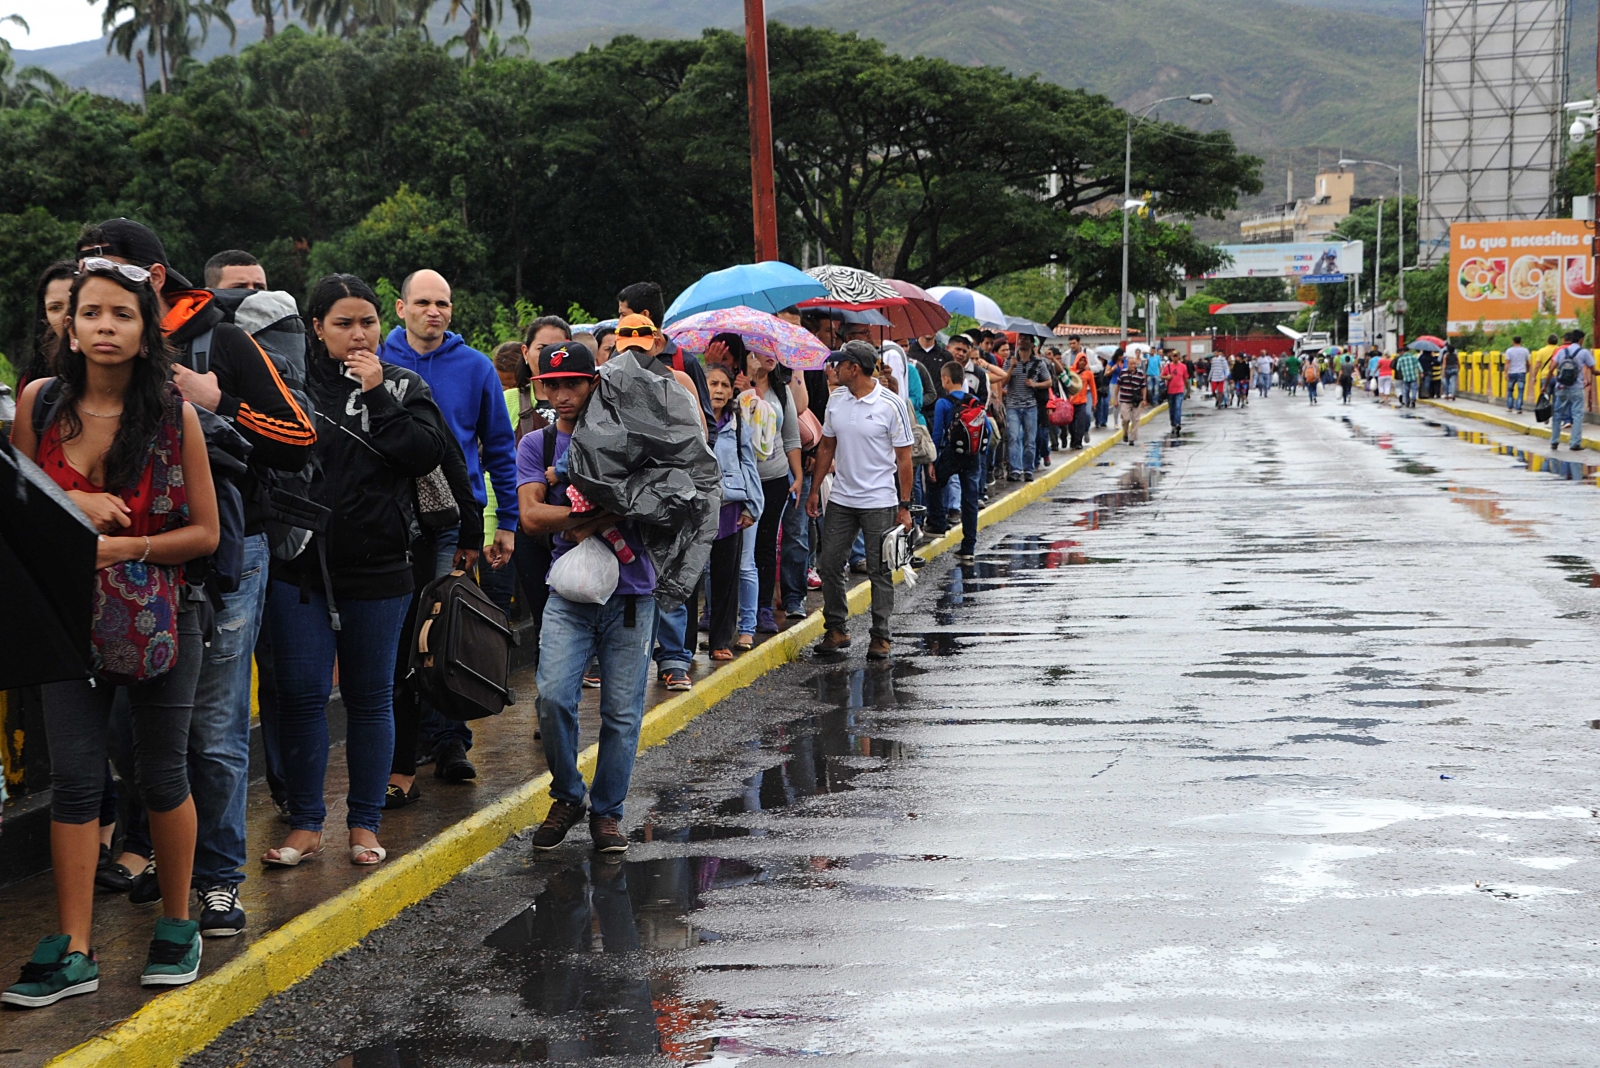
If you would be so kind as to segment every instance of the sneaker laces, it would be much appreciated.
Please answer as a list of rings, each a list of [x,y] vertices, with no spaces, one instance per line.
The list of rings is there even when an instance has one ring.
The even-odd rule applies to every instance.
[[[576,815],[581,813],[581,806],[559,800],[554,800],[542,826],[549,828],[561,828],[570,825],[574,820]]]
[[[620,821],[613,817],[600,817],[593,820],[593,830],[598,836],[613,837],[621,837]]]
[[[231,886],[219,886],[202,890],[199,895],[203,906],[203,911],[230,912],[237,906],[237,891]]]
[[[154,939],[151,944],[148,957],[148,963],[154,965],[174,965],[181,962],[190,948],[190,943],[178,943],[162,939]]]
[[[19,984],[30,984],[45,983],[56,973],[67,965],[64,959],[56,962],[40,962],[30,961],[24,964],[22,968]]]

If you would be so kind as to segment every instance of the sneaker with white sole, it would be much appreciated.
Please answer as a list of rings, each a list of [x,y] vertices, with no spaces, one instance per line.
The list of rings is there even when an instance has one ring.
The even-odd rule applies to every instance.
[[[157,920],[145,967],[140,980],[142,986],[176,986],[190,984],[197,978],[202,954],[202,941],[198,922],[193,920],[178,920],[163,916]]]
[[[202,910],[198,921],[201,937],[231,937],[242,933],[245,927],[245,913],[240,905],[237,886],[218,885],[200,889],[199,895]]]
[[[98,965],[92,953],[68,952],[70,937],[63,934],[43,937],[38,943],[32,957],[23,967],[18,981],[0,993],[0,1003],[26,1008],[44,1007],[70,996],[92,992],[98,990]]]

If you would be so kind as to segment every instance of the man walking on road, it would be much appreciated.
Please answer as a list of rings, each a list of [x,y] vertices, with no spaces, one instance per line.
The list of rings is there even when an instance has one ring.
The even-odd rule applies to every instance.
[[[395,311],[403,323],[388,334],[378,355],[384,361],[415,372],[423,378],[462,451],[479,508],[487,503],[484,475],[485,466],[497,490],[497,524],[493,542],[484,552],[492,568],[504,567],[513,556],[519,504],[510,489],[516,484],[515,440],[497,372],[488,356],[470,347],[459,334],[448,332],[453,313],[452,288],[440,273],[423,268],[404,278]],[[476,778],[476,769],[466,755],[474,735],[464,722],[447,720],[426,705],[422,728],[435,752],[435,777],[454,783]],[[481,547],[460,544],[458,531],[446,530],[433,538],[435,579],[458,567],[471,573]],[[405,776],[398,776],[402,789],[410,788]],[[412,744],[410,739],[396,739],[402,744]]]
[[[1145,397],[1147,378],[1142,359],[1129,360],[1121,373],[1117,386],[1119,393],[1119,415],[1123,439],[1127,445],[1136,445],[1140,423],[1139,413]]]
[[[1571,423],[1569,447],[1573,452],[1582,449],[1582,431],[1586,402],[1587,378],[1595,371],[1596,361],[1591,351],[1583,347],[1584,333],[1580,330],[1572,330],[1565,335],[1566,343],[1552,355],[1549,388],[1553,388],[1553,404],[1551,422],[1551,450],[1559,450],[1561,431],[1564,423]]]
[[[1404,349],[1394,361],[1393,368],[1401,380],[1400,401],[1402,407],[1414,408],[1417,402],[1421,373],[1420,361],[1415,353]]]
[[[830,355],[841,385],[830,396],[814,471],[813,488],[806,504],[809,516],[821,515],[820,483],[832,470],[835,480],[825,516],[819,559],[823,587],[826,634],[816,647],[820,653],[842,653],[850,646],[845,564],[851,546],[859,531],[864,535],[872,594],[872,620],[868,659],[883,660],[890,656],[894,596],[893,579],[882,553],[883,536],[896,522],[909,532],[911,525],[912,434],[904,404],[875,380],[876,352],[868,342],[852,341]]]
[[[1507,348],[1504,355],[1506,378],[1506,406],[1508,411],[1522,412],[1531,352],[1523,345],[1521,336],[1513,336],[1513,345]]]

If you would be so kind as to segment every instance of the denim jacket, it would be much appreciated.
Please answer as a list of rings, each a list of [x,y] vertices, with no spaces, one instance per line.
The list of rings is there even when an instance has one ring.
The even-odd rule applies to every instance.
[[[723,503],[738,503],[755,519],[759,520],[764,507],[764,498],[757,466],[751,431],[744,423],[737,404],[729,403],[734,415],[718,428],[714,451],[722,473]]]

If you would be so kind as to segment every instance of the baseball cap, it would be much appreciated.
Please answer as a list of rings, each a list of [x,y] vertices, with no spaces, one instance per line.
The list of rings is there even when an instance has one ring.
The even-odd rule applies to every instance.
[[[617,337],[616,352],[631,348],[646,350],[650,349],[654,337],[659,336],[660,332],[649,317],[641,314],[630,314],[620,318],[616,326],[615,333]]]
[[[171,266],[160,238],[148,227],[129,219],[118,217],[101,223],[87,230],[80,236],[77,247],[77,258],[96,256],[115,256],[145,268],[160,263],[166,270],[165,289],[176,290],[193,289],[191,282]]]
[[[538,358],[539,373],[533,377],[540,380],[574,377],[595,378],[598,373],[593,353],[583,343],[569,341],[556,344],[548,345],[541,349]]]
[[[870,375],[875,372],[877,364],[877,353],[870,344],[860,341],[851,341],[845,343],[840,349],[830,352],[827,360],[831,363],[855,363],[865,374]]]

